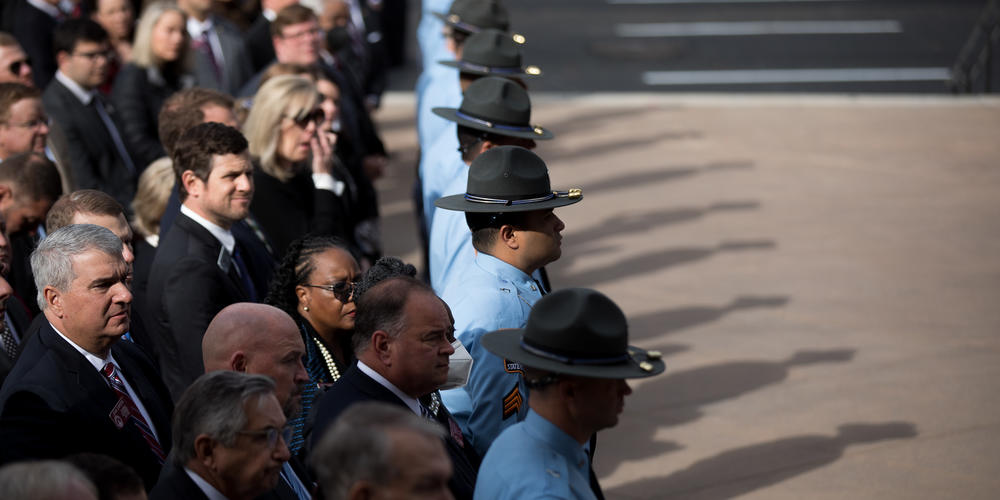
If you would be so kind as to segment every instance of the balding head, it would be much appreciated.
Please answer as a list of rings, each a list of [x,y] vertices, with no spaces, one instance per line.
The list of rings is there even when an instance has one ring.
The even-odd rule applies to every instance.
[[[268,376],[275,380],[275,392],[288,417],[296,413],[300,409],[302,388],[309,378],[302,363],[305,353],[304,345],[297,326],[290,316],[282,310],[269,305],[249,303],[238,303],[226,307],[214,317],[203,337],[202,348],[205,372],[227,370]]]

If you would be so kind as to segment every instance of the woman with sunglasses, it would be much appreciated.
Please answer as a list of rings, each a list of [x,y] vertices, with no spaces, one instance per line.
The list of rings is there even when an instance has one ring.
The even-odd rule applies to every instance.
[[[326,388],[335,383],[354,361],[351,339],[355,320],[354,286],[360,272],[357,262],[351,254],[337,239],[326,236],[307,236],[291,243],[271,282],[265,302],[283,310],[291,316],[299,327],[304,342],[306,355],[303,361],[311,381],[302,393],[302,415],[308,415],[314,401]],[[303,418],[292,418],[289,423],[296,428],[296,432],[300,437]],[[301,442],[297,435],[292,442]]]
[[[244,126],[244,130],[255,165],[254,177],[255,191],[251,207],[252,215],[270,241],[276,256],[281,258],[293,241],[308,234],[343,236],[343,216],[340,212],[338,198],[343,192],[343,185],[333,177],[334,159],[333,146],[327,134],[317,133],[318,126],[324,118],[315,84],[308,78],[292,75],[280,75],[270,79],[258,90]]]
[[[153,2],[145,9],[138,23],[131,61],[122,67],[115,80],[111,98],[122,121],[120,128],[137,168],[141,170],[154,161],[166,155],[158,136],[158,116],[163,103],[175,92],[193,86],[194,78],[188,72],[188,52],[189,40],[186,28],[187,17],[175,4],[164,2]]]

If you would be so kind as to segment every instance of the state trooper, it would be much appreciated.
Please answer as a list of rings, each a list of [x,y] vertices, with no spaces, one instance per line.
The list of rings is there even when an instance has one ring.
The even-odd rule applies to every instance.
[[[538,66],[527,66],[522,63],[521,47],[525,38],[520,35],[513,35],[494,29],[485,29],[468,37],[460,60],[439,61],[444,66],[459,68],[458,76],[463,94],[475,80],[488,76],[494,76],[511,79],[524,87],[524,80],[542,74]],[[422,186],[424,228],[429,232],[435,208],[433,202],[444,194],[444,190],[455,177],[464,176],[468,166],[462,160],[457,132],[457,125],[449,116],[438,113],[445,121],[445,127],[428,148],[421,150],[419,173]]]
[[[531,124],[531,103],[527,92],[513,80],[496,77],[484,77],[470,84],[459,108],[435,108],[436,114],[456,123],[456,136],[461,154],[456,156],[443,168],[449,171],[450,178],[447,185],[441,190],[440,196],[458,195],[466,192],[469,168],[473,161],[483,153],[498,146],[513,145],[534,150],[537,140],[547,140],[555,137],[550,131],[540,126]],[[435,210],[430,229],[428,270],[432,287],[441,294],[457,262],[472,260],[474,252],[470,230],[464,216],[459,212]]]
[[[479,341],[483,333],[503,328],[520,328],[525,324],[532,306],[543,296],[542,288],[532,277],[533,272],[560,257],[563,222],[554,214],[553,209],[582,201],[582,190],[552,191],[545,162],[531,151],[517,146],[498,146],[481,154],[471,163],[466,190],[462,193],[437,200],[438,215],[451,211],[464,212],[475,251],[470,251],[459,260],[441,296],[451,308],[455,321],[455,332],[474,360],[468,382],[464,387],[442,392],[442,399],[461,427],[467,439],[480,454],[484,453],[500,431],[525,417],[527,390],[522,379],[522,370],[518,363],[498,357],[484,350]]]
[[[595,290],[578,288],[558,291],[538,300],[523,329],[490,332],[482,336],[481,345],[496,355],[523,365],[527,384],[531,390],[527,417],[503,432],[492,444],[481,465],[474,498],[493,500],[543,498],[590,500],[604,497],[592,472],[590,447],[586,444],[597,431],[615,426],[624,407],[624,398],[632,392],[625,379],[648,377],[662,373],[665,367],[659,353],[628,345],[628,330],[625,315],[612,300]]]

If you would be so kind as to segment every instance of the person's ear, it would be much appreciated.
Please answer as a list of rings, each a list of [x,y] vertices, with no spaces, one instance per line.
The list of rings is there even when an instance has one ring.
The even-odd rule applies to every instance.
[[[516,229],[513,225],[505,224],[500,227],[498,236],[510,250],[517,250],[519,247],[519,241],[517,236]]]
[[[57,317],[62,318],[64,315],[64,308],[61,300],[62,298],[62,292],[51,286],[45,286],[42,291],[44,300],[46,305],[46,309],[51,311]]]
[[[309,292],[306,286],[299,285],[295,287],[295,292],[297,299],[298,305],[308,307],[309,303]]]
[[[377,358],[386,366],[391,366],[392,362],[391,358],[392,348],[392,340],[388,333],[382,330],[376,330],[372,335],[370,348]]]
[[[11,185],[0,183],[0,205],[9,203],[9,201],[13,199],[13,192],[10,186]]]
[[[243,351],[235,351],[230,358],[229,364],[232,371],[238,372],[245,373],[247,368],[247,359]]]
[[[58,51],[56,55],[57,61],[57,67],[61,67],[68,58],[71,57],[70,53],[65,51]]]
[[[208,469],[214,471],[215,462],[214,449],[216,443],[214,439],[205,434],[199,434],[194,441],[194,452],[196,460]]]
[[[374,488],[372,484],[364,480],[359,480],[351,486],[346,496],[346,500],[369,500],[374,498]]]
[[[197,197],[201,196],[202,189],[204,185],[204,182],[196,176],[192,170],[185,170],[181,176],[181,182],[189,197],[197,198]]]

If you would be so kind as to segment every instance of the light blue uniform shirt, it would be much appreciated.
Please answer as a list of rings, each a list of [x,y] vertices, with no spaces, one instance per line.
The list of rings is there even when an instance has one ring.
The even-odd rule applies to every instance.
[[[429,149],[451,122],[433,113],[432,108],[439,107],[459,108],[463,97],[457,69],[441,65],[437,65],[427,71],[430,75],[430,79],[423,91],[422,96],[418,96],[417,109],[417,125],[418,139],[421,150]]]
[[[495,441],[486,454],[480,467],[475,488],[474,499],[502,500],[507,499],[559,499],[592,500],[596,498],[589,486],[589,460],[585,447],[563,431],[533,411],[529,411],[525,420],[505,430]]]
[[[437,63],[442,55],[447,59],[447,50],[445,46],[443,34],[444,22],[433,13],[447,14],[452,4],[452,0],[423,0],[421,17],[416,32],[422,60],[423,70]]]
[[[474,360],[468,383],[464,387],[442,392],[442,400],[462,428],[464,434],[479,454],[483,455],[502,430],[523,419],[527,411],[527,388],[524,383],[520,364],[507,361],[487,351],[480,343],[480,337],[485,333],[504,328],[519,328],[525,325],[531,308],[541,297],[541,293],[533,279],[522,271],[488,254],[476,253],[455,270],[454,279],[450,280],[441,296],[451,309],[455,319],[456,334]]]
[[[436,207],[433,202],[442,196],[455,177],[461,176],[463,180],[467,180],[468,166],[462,161],[461,154],[458,150],[459,144],[457,137],[457,124],[449,122],[445,130],[431,146],[428,150],[422,151],[419,166],[420,177],[422,182],[423,212],[425,227],[429,235]]]
[[[428,251],[429,273],[432,288],[441,296],[457,262],[461,261],[468,262],[474,258],[475,252],[471,240],[472,236],[467,224],[464,212],[441,209],[435,209],[431,220]],[[466,193],[469,167],[462,162],[464,169],[457,173],[440,195],[445,196]]]

